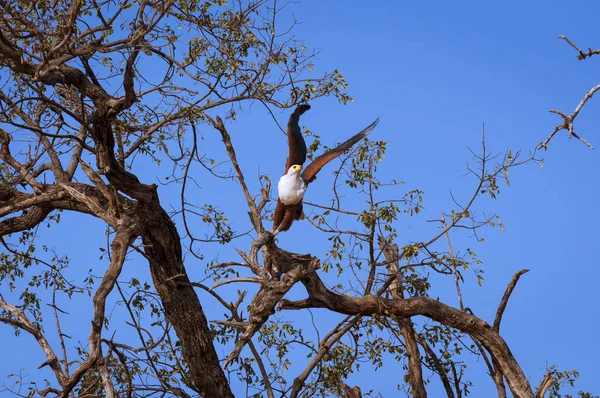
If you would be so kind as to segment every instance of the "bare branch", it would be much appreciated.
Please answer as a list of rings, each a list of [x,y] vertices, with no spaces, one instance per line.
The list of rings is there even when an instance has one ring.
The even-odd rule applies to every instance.
[[[240,277],[236,278],[230,278],[214,284],[209,290],[213,290],[221,286],[232,283],[248,282],[253,283],[261,283],[262,279],[254,277]]]
[[[8,303],[4,300],[0,298],[0,307],[11,313],[14,318],[0,317],[0,322],[10,324],[31,334],[37,341],[39,345],[44,352],[48,360],[41,366],[49,365],[53,371],[57,380],[61,385],[65,383],[67,379],[64,369],[62,369],[58,358],[37,325],[31,322],[23,312],[14,306]]]
[[[521,276],[529,271],[528,269],[524,269],[517,272],[512,278],[502,298],[497,310],[493,325],[493,329],[499,333],[501,320],[509,299],[518,281]]]
[[[572,47],[578,52],[578,57],[577,55],[578,60],[583,60],[594,55],[600,54],[600,50],[594,50],[590,49],[589,48],[587,52],[584,52],[564,35],[560,35],[556,37],[563,40],[564,40]]]
[[[600,88],[599,84],[588,91],[572,113],[568,115],[561,111],[553,109],[549,112],[557,114],[563,118],[563,123],[556,126],[549,136],[541,143],[537,146],[537,150],[543,149],[547,149],[549,143],[558,131],[565,130],[569,131],[569,137],[573,137],[582,142],[591,149],[595,149],[592,145],[582,137],[575,133],[573,124],[575,119],[584,106]],[[589,50],[586,54],[566,37],[561,35],[557,37],[566,41],[571,46],[578,51],[578,59],[581,60],[596,54],[600,54],[600,50]]]
[[[207,118],[213,127],[221,133],[222,139],[235,171],[243,191],[250,211],[250,217],[255,230],[260,234],[265,231],[262,222],[259,209],[258,208],[246,185],[244,177],[238,162],[234,148],[231,142],[230,136],[224,125],[224,124],[221,118],[217,116],[216,123],[211,117],[207,115]]]
[[[540,383],[535,395],[535,398],[544,398],[546,392],[555,382],[554,378],[553,377],[553,371],[551,368],[546,374]]]

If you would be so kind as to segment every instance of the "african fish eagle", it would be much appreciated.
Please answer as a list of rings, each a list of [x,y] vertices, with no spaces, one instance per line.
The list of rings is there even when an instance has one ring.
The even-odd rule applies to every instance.
[[[370,125],[360,132],[335,148],[331,149],[320,156],[311,163],[301,172],[302,166],[306,160],[307,148],[298,123],[301,115],[309,109],[310,105],[299,105],[290,116],[287,127],[288,146],[289,152],[284,173],[278,183],[278,200],[274,215],[272,232],[276,234],[283,231],[287,231],[295,220],[301,219],[303,214],[302,205],[303,197],[308,185],[316,178],[316,174],[329,162],[339,156],[369,134],[375,127],[380,119],[377,119]]]

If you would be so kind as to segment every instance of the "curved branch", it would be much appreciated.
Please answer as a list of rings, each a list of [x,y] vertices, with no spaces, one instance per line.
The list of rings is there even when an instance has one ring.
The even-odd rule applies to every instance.
[[[529,271],[528,269],[524,269],[519,271],[513,276],[511,281],[507,287],[497,310],[493,325],[493,329],[497,332],[499,332],[501,320],[510,296],[515,288],[517,283],[521,276]]]
[[[348,322],[343,328],[339,329],[343,323],[349,319],[345,319],[324,338],[317,353],[306,368],[294,379],[290,398],[297,398],[304,383],[312,371],[329,351],[333,345],[341,339],[362,317],[358,316]]]
[[[23,231],[35,227],[45,219],[51,211],[51,209],[34,206],[28,210],[25,214],[0,221],[0,237],[2,237],[14,233]]]
[[[116,235],[112,243],[112,255],[109,268],[105,273],[101,282],[94,296],[93,301],[94,313],[92,321],[92,327],[88,338],[90,349],[89,356],[79,366],[74,372],[72,376],[63,384],[63,397],[68,397],[73,389],[85,374],[102,356],[101,349],[101,334],[104,323],[105,315],[105,306],[107,297],[113,289],[121,272],[125,259],[128,247],[132,244],[139,232],[130,227],[129,229],[118,230]]]
[[[49,343],[38,327],[32,322],[27,317],[21,310],[1,299],[0,300],[0,308],[1,308],[11,313],[14,318],[0,317],[0,322],[12,325],[29,333],[35,338],[46,355],[47,359],[39,368],[40,368],[48,364],[53,371],[57,380],[62,385],[66,379],[66,375],[60,365],[58,358],[52,349]]]
[[[375,314],[383,316],[394,316],[403,318],[421,315],[474,336],[481,341],[483,345],[498,362],[500,368],[505,377],[514,396],[520,398],[533,398],[532,388],[503,338],[487,323],[473,315],[466,313],[427,297],[415,297],[408,299],[387,299],[371,295],[358,298],[332,292],[326,288],[316,273],[302,280],[309,295],[307,299],[294,302],[282,300],[279,306],[279,310],[296,310],[308,308],[326,308],[339,314],[372,316]]]

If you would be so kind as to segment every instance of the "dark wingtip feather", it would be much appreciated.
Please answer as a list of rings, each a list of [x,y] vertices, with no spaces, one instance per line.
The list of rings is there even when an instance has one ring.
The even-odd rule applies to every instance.
[[[307,104],[302,104],[297,106],[293,113],[294,116],[298,117],[300,116],[308,110],[312,109],[311,108],[311,106]]]
[[[379,122],[379,116],[375,121],[358,133],[340,145],[336,150],[339,151],[341,150],[343,152],[347,150],[355,144],[364,138],[372,132]]]
[[[305,169],[302,174],[303,181],[307,184],[313,181],[316,177],[316,175],[323,166],[343,153],[365,137],[375,128],[379,121],[379,117],[376,120],[364,129],[337,147],[326,152],[317,158],[310,164]]]

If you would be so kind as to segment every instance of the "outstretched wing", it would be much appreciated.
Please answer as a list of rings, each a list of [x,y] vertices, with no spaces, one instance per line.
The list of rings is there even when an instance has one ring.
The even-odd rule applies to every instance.
[[[315,179],[316,175],[327,163],[341,155],[343,153],[365,137],[372,131],[379,122],[379,117],[373,123],[337,147],[326,152],[316,159],[305,168],[301,176],[305,183],[308,184]]]
[[[299,119],[301,115],[310,109],[310,105],[305,104],[297,106],[288,121],[287,130],[289,153],[287,159],[284,174],[286,173],[292,165],[303,165],[306,160],[307,151],[307,147],[299,125]]]

